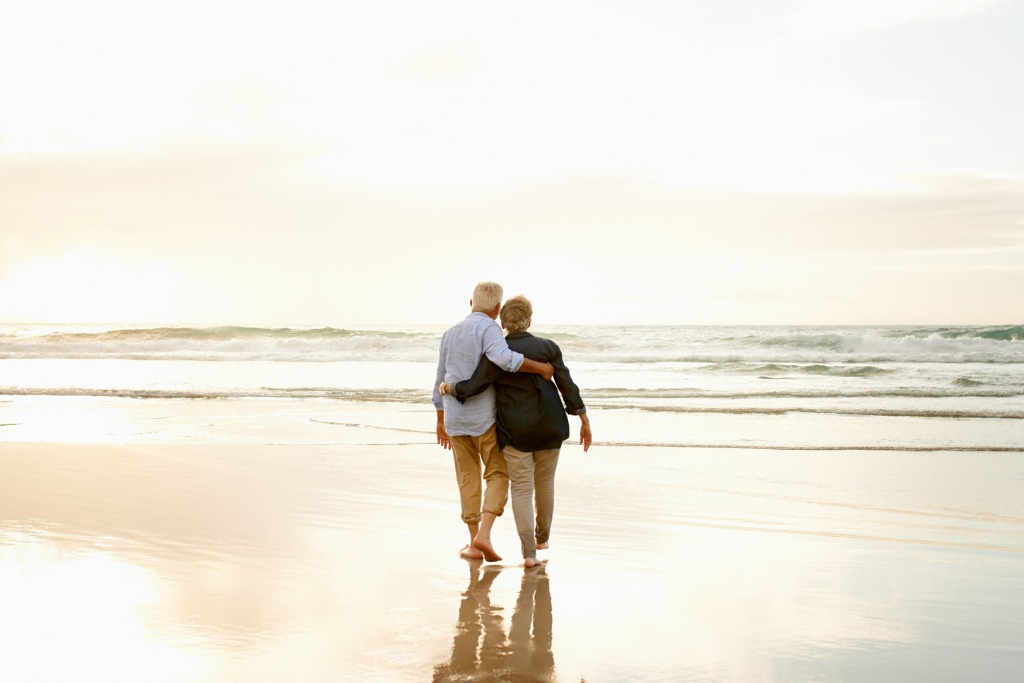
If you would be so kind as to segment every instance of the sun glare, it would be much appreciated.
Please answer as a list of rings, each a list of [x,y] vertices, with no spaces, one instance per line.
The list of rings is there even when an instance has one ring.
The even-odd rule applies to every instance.
[[[54,543],[26,535],[5,539],[6,546],[0,554],[0,600],[5,607],[0,616],[0,633],[6,645],[0,675],[5,680],[47,680],[166,681],[195,680],[205,674],[208,664],[201,651],[179,643],[163,642],[152,634],[149,621],[162,600],[150,571],[130,564],[112,554],[98,550],[61,548]]]
[[[64,322],[69,323],[130,321],[135,322],[161,321],[173,318],[181,307],[179,279],[165,265],[138,261],[129,263],[113,257],[88,251],[74,251],[58,256],[40,257],[23,265],[14,267],[6,279],[0,282],[0,317],[27,322]]]

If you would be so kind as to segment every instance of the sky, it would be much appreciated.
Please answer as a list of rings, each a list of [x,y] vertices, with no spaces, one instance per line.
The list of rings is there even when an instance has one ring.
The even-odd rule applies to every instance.
[[[439,324],[462,318],[475,282],[491,279],[534,302],[534,324],[1020,324],[1024,319],[1024,100],[1019,71],[1024,61],[1024,0],[773,0],[573,2],[313,2],[39,0],[6,6],[0,29],[0,323],[35,322],[299,326]]]

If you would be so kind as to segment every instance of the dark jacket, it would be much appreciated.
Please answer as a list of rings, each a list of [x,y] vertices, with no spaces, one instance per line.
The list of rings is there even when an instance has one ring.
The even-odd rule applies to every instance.
[[[512,332],[505,337],[510,348],[535,361],[550,363],[554,368],[554,384],[535,374],[507,372],[483,357],[471,377],[454,385],[453,397],[462,402],[494,383],[497,404],[496,429],[500,448],[510,445],[520,451],[529,452],[559,448],[569,435],[568,414],[574,415],[586,412],[578,389],[562,360],[561,351],[553,341],[535,336],[527,332]]]

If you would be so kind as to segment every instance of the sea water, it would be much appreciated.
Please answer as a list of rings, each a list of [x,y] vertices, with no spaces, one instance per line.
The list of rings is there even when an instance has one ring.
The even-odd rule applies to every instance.
[[[556,326],[532,331],[557,342],[590,411],[596,444],[764,449],[1024,451],[1024,326],[962,327],[726,327],[673,326]],[[131,443],[374,444],[433,443],[435,415],[430,399],[442,326],[366,328],[138,327],[122,326],[0,325],[0,441]]]

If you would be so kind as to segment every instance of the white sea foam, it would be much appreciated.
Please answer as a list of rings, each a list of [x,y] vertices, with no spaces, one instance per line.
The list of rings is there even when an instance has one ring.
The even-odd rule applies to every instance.
[[[567,356],[580,361],[614,363],[641,363],[658,362],[800,364],[807,366],[838,363],[921,362],[950,363],[1024,363],[1024,326],[974,328],[758,328],[668,327],[576,327],[537,332],[558,342]],[[306,362],[327,362],[357,360],[430,362],[436,359],[437,347],[443,328],[397,329],[359,329],[327,328],[305,329],[236,327],[184,328],[57,329],[52,326],[36,328],[0,326],[0,358],[112,358],[216,361],[220,360]]]
[[[219,327],[205,328],[116,329],[99,331],[55,331],[51,329],[39,335],[22,329],[17,334],[0,330],[0,358],[59,358],[82,359],[114,358],[144,360],[241,361],[325,362],[355,360],[426,361],[436,359],[439,333],[422,333],[392,330],[353,330],[329,328],[305,329]]]

